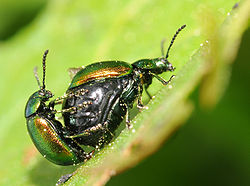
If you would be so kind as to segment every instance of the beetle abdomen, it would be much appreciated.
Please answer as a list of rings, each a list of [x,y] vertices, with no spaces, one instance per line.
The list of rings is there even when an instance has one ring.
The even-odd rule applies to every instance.
[[[79,90],[83,90],[84,94],[76,94],[70,98],[66,99],[63,105],[63,109],[67,109],[73,107],[77,108],[74,113],[63,113],[64,120],[66,127],[71,134],[68,135],[75,135],[85,133],[89,130],[89,135],[82,135],[78,141],[83,145],[89,145],[94,146],[101,141],[97,138],[104,136],[105,140],[104,139],[105,143],[110,141],[115,131],[119,125],[122,121],[127,111],[127,106],[123,103],[127,101],[124,100],[122,95],[131,89],[131,85],[134,81],[131,74],[122,78],[112,78],[98,81],[97,80],[82,84],[74,89],[70,89],[70,91],[75,92],[79,92]],[[78,105],[85,105],[86,106],[80,107]],[[135,100],[133,98],[132,102]]]

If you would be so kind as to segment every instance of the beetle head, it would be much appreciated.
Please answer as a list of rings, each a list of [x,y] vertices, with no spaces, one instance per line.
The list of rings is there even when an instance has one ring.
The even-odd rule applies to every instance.
[[[180,31],[184,29],[187,26],[185,25],[184,25],[180,27],[176,32],[171,41],[167,51],[166,55],[164,55],[164,44],[165,40],[166,39],[162,40],[161,45],[162,57],[159,59],[165,64],[165,68],[164,71],[173,71],[175,70],[175,66],[174,68],[173,65],[168,61],[169,53],[169,52],[176,38]]]

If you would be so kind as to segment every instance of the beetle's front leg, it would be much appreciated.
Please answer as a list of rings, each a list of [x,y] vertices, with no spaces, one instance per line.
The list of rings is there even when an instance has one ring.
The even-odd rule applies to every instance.
[[[68,95],[66,93],[65,95],[57,98],[51,101],[50,101],[48,106],[51,112],[52,110],[53,113],[57,113],[58,112],[54,109],[55,105],[62,104],[63,100],[63,99],[67,98]]]
[[[81,134],[73,135],[66,135],[63,137],[68,138],[74,139],[75,138],[89,136],[90,135],[90,131],[91,130],[88,129],[84,130]]]
[[[65,94],[62,96],[58,97],[50,102],[50,103],[52,102],[55,104],[53,105],[62,104],[63,100],[68,98],[71,96],[69,94]]]
[[[164,81],[164,83],[162,84],[166,85],[171,82],[174,77],[175,79],[175,75],[172,75],[169,79],[168,81]]]
[[[165,80],[161,77],[151,72],[150,73],[150,74],[157,78],[162,84],[166,85],[171,82],[171,81],[175,76],[176,75],[172,75],[168,81]]]
[[[84,95],[87,91],[88,93],[88,90],[82,89],[78,90],[74,92],[71,92],[63,95],[63,96],[58,97],[54,100],[51,101],[51,105],[53,103],[54,105],[61,104],[62,104],[65,99],[71,98],[75,96],[76,97]]]
[[[91,101],[86,101],[82,102],[82,104],[78,104],[78,105],[74,107],[70,107],[66,109],[64,109],[57,111],[54,109],[52,109],[56,115],[56,113],[66,113],[68,112],[73,113],[74,113],[78,110],[88,106],[89,105],[93,104],[92,103]],[[52,102],[49,103],[54,104]]]
[[[90,128],[86,129],[79,134],[73,135],[65,135],[66,138],[70,138],[72,139],[82,137],[90,136],[92,133],[97,132],[101,130],[103,130],[108,127],[105,126],[105,124],[97,124],[97,125]]]

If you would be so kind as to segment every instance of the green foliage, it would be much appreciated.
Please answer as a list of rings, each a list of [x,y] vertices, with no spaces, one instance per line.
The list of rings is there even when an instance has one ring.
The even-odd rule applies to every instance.
[[[180,33],[170,53],[169,60],[178,68],[175,72],[176,76],[170,86],[165,87],[155,80],[149,90],[156,97],[147,104],[148,108],[139,113],[134,108],[133,129],[124,129],[118,138],[85,164],[79,167],[68,183],[76,185],[89,184],[105,184],[112,175],[133,166],[147,156],[157,150],[164,140],[170,136],[188,117],[194,107],[189,100],[189,96],[200,83],[204,85],[201,94],[202,103],[210,107],[218,101],[227,85],[230,72],[230,64],[236,55],[242,34],[249,24],[249,1],[241,2],[236,10],[230,11],[235,2],[226,0],[214,1],[151,1],[147,0],[119,1],[110,0],[105,2],[95,1],[63,1],[55,0],[49,2],[46,8],[33,22],[14,37],[0,45],[0,62],[1,76],[0,83],[3,88],[0,97],[1,107],[0,128],[1,166],[0,183],[4,185],[53,185],[61,175],[72,172],[77,167],[60,167],[52,164],[39,155],[32,144],[26,131],[25,120],[23,114],[24,107],[29,96],[38,88],[32,72],[34,66],[41,66],[41,59],[43,51],[48,48],[50,49],[47,67],[47,87],[57,96],[63,95],[71,79],[65,75],[68,68],[86,65],[96,61],[116,59],[132,62],[138,59],[160,56],[160,40],[166,36],[169,41],[180,25],[187,24],[187,28]],[[161,76],[168,79],[172,73],[166,73]],[[143,102],[147,102],[148,98],[144,96]],[[211,89],[216,90],[211,97]]]
[[[33,1],[29,0],[24,0],[20,1],[16,0],[0,0],[0,24],[1,22],[0,31],[0,40],[5,40],[7,39],[18,31],[18,29],[22,28],[25,24],[27,24],[32,21],[33,18],[38,14],[40,9],[44,8],[44,6],[46,2],[45,0],[37,0]]]

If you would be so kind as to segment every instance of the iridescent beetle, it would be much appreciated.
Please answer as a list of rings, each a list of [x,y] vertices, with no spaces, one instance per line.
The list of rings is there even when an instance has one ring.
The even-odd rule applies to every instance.
[[[178,29],[173,37],[169,46],[165,58],[162,44],[162,57],[151,59],[141,59],[131,64],[121,61],[105,61],[91,64],[83,68],[76,69],[75,74],[69,87],[65,95],[48,102],[53,96],[51,92],[45,88],[45,63],[48,50],[46,50],[43,56],[43,76],[42,87],[36,71],[35,74],[40,89],[30,96],[25,109],[25,115],[28,131],[33,142],[42,155],[50,161],[56,164],[63,165],[71,165],[83,162],[91,157],[95,149],[100,149],[114,138],[114,133],[126,115],[126,123],[129,125],[129,111],[136,99],[138,102],[137,107],[142,108],[141,97],[143,89],[147,89],[152,82],[152,78],[155,77],[166,86],[174,76],[172,76],[167,82],[158,75],[164,72],[171,71],[175,69],[168,60],[169,52],[177,35],[187,25],[184,25]],[[64,122],[59,122],[54,115],[61,112]],[[62,104],[62,110],[58,111],[54,108],[56,104]]]

